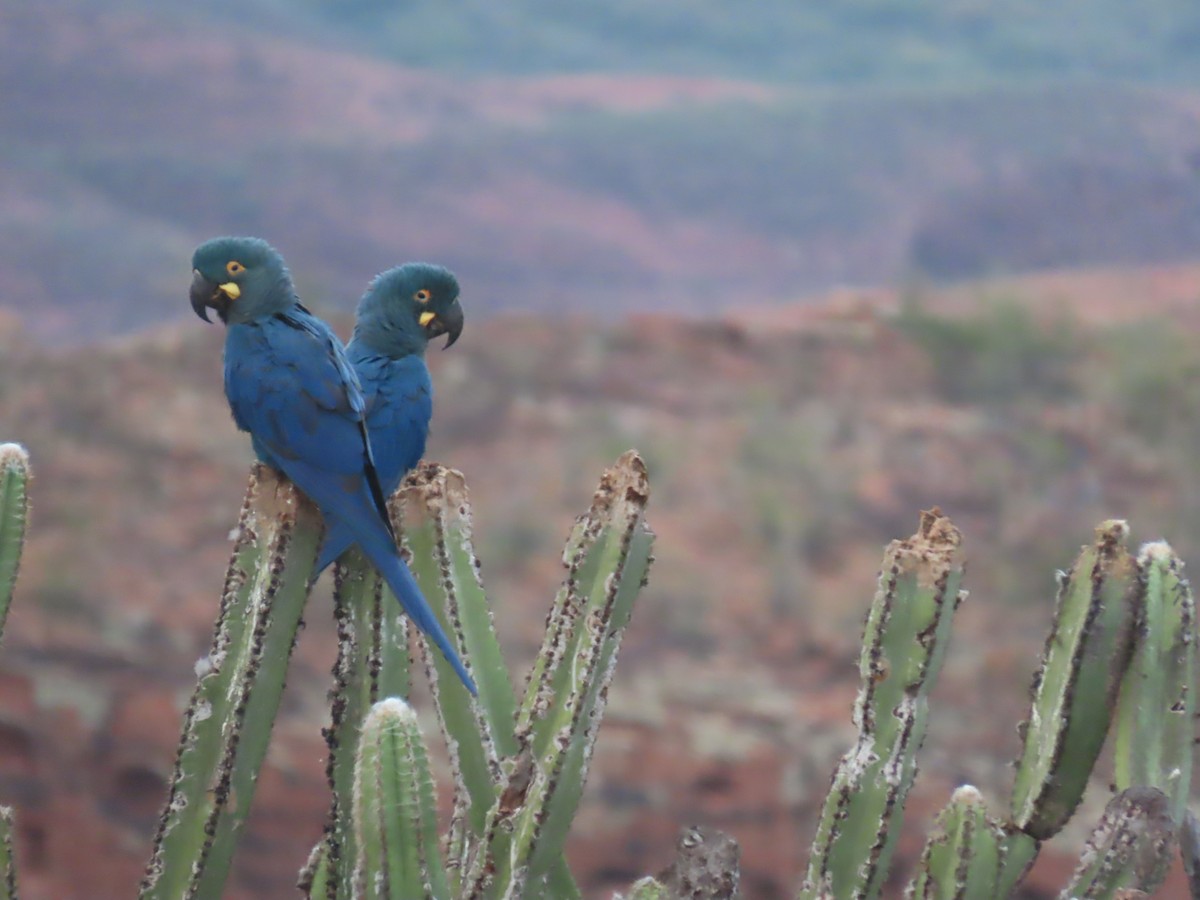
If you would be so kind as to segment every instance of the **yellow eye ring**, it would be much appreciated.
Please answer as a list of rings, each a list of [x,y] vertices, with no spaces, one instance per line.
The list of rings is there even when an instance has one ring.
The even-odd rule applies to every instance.
[[[235,276],[240,274],[245,271],[245,266],[238,261],[232,260],[226,264],[226,270],[230,275]]]
[[[416,301],[423,304],[428,303],[431,298],[431,292],[426,289],[419,289],[413,296]]]

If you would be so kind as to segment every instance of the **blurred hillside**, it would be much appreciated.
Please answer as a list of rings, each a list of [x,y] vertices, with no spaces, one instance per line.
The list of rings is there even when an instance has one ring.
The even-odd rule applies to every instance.
[[[519,685],[562,570],[558,553],[573,516],[586,507],[598,471],[631,445],[648,458],[657,562],[623,652],[571,856],[595,898],[667,863],[679,824],[699,822],[731,831],[743,846],[745,896],[761,900],[790,896],[834,760],[850,743],[857,640],[884,542],[913,532],[918,510],[939,504],[965,532],[970,598],[962,608],[901,850],[902,870],[918,851],[926,825],[956,784],[970,780],[1002,804],[1030,677],[1049,621],[1056,569],[1065,567],[1099,520],[1127,516],[1136,543],[1166,536],[1186,560],[1200,553],[1198,367],[1200,266],[1056,274],[943,290],[843,292],[806,305],[748,307],[724,317],[693,321],[646,315],[615,323],[511,315],[471,322],[459,346],[430,356],[439,395],[429,456],[464,471],[472,488],[482,569]],[[39,349],[13,319],[0,319],[0,423],[30,448],[36,470],[32,533],[0,662],[0,798],[20,807],[22,883],[32,898],[127,897],[144,860],[175,748],[180,706],[193,680],[192,661],[205,653],[250,451],[230,421],[219,383],[221,329],[193,323],[67,351]],[[249,835],[230,898],[286,896],[325,810],[321,729],[334,642],[324,581],[311,602]],[[1051,897],[1082,841],[1076,830],[1043,855],[1036,880]]]
[[[588,9],[542,4],[319,2],[210,4],[51,0],[0,7],[0,134],[0,307],[18,312],[39,339],[61,342],[125,333],[185,315],[178,287],[194,245],[217,232],[268,236],[293,264],[306,299],[325,310],[349,310],[372,274],[405,259],[428,258],[450,265],[469,286],[475,311],[585,312],[598,317],[655,310],[693,315],[793,300],[841,285],[894,284],[913,275],[955,279],[1082,265],[1165,263],[1200,258],[1199,13],[1179,0],[1056,6],[1028,2],[758,4],[731,17],[716,3],[616,3]]]
[[[969,82],[1089,76],[1137,80],[1200,81],[1200,11],[1185,0],[1144,0],[1135,7],[1117,0],[1093,0],[1084,6],[1017,0],[845,0],[822,4],[799,4],[778,0],[748,4],[734,15],[720,0],[661,0],[653,4],[622,0],[599,5],[561,5],[538,0],[513,0],[500,6],[481,0],[277,0],[217,0],[198,9],[185,3],[124,0],[124,7],[167,9],[175,17],[192,16],[220,28],[233,16],[258,28],[324,42],[337,41],[412,65],[448,70],[543,74],[554,71],[635,71],[710,74],[791,83],[876,85],[902,83],[931,86]]]

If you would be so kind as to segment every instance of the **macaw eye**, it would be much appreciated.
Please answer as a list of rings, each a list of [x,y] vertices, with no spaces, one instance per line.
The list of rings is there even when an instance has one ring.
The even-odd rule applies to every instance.
[[[426,289],[419,289],[413,296],[416,301],[422,304],[428,303],[431,298],[431,292]]]
[[[231,260],[226,265],[226,270],[230,275],[235,276],[240,274],[245,271],[245,266],[237,260]]]

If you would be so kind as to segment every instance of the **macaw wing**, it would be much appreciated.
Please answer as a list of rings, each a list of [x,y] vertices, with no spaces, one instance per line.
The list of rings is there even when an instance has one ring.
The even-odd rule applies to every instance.
[[[382,518],[387,521],[386,505],[370,453],[360,387],[339,343],[325,324],[309,316],[278,316],[253,328],[229,327],[226,350],[226,389],[236,421],[261,444],[286,472],[289,460],[301,461],[308,468],[342,478],[347,491],[356,491],[365,477]]]
[[[416,465],[423,456],[432,412],[432,387],[427,367],[419,356],[414,355],[395,360],[376,358],[358,361],[357,366],[368,402],[367,422],[376,466],[385,494],[394,491],[405,473]]]

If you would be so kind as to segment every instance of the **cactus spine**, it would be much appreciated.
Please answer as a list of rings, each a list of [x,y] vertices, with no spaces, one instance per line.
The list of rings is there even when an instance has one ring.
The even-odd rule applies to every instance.
[[[937,509],[922,514],[919,531],[906,541],[893,541],[886,551],[877,590],[866,626],[860,665],[861,684],[853,717],[859,731],[858,743],[840,761],[820,819],[807,873],[798,895],[803,900],[829,896],[848,899],[875,897],[880,893],[901,826],[905,802],[917,771],[916,756],[925,736],[929,693],[939,672],[948,642],[953,614],[959,602],[962,568],[959,531]]]
[[[220,896],[238,834],[244,824],[281,695],[291,653],[309,587],[309,580],[322,533],[321,517],[301,494],[263,465],[255,465],[246,493],[210,654],[197,665],[198,682],[184,716],[184,725],[167,802],[158,825],[152,854],[140,887],[143,899]]]

